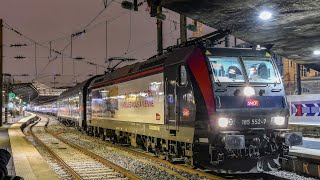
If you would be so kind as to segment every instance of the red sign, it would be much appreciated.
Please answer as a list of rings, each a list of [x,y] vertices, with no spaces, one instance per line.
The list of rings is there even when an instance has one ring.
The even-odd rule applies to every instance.
[[[161,118],[160,114],[156,113],[156,120],[160,120]]]
[[[259,101],[258,101],[254,99],[247,99],[247,106],[254,107],[258,107],[259,105]]]
[[[190,116],[190,112],[189,109],[185,108],[183,108],[183,113],[182,113],[184,117],[189,117]]]

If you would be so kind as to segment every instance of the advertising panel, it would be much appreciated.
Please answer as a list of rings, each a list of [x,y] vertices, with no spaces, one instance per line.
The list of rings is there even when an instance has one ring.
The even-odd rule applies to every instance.
[[[288,101],[290,106],[290,111],[289,124],[311,125],[320,125],[320,95],[318,94],[313,94],[311,95],[295,95],[287,96]]]
[[[137,79],[92,90],[92,96],[91,100],[92,104],[92,120],[104,120],[104,119],[121,121],[136,122],[145,123],[160,124],[164,124],[164,94],[163,77],[163,73],[153,75],[144,77]]]

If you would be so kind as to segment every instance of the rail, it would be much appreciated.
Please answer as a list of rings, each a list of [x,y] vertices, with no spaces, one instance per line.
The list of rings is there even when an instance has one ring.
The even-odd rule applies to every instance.
[[[59,137],[55,134],[50,132],[46,128],[49,122],[49,119],[46,123],[44,128],[46,132],[54,137],[59,140],[73,148],[88,156],[97,161],[101,163],[105,166],[112,168],[115,171],[123,175],[128,178],[137,180],[141,179],[141,178],[121,167],[107,160],[106,160],[99,156],[79,146],[69,142]],[[34,138],[37,142],[47,149],[48,151],[71,175],[76,179],[82,180],[83,178],[71,167],[61,158],[49,147],[38,138],[34,133],[32,129],[39,121],[40,123],[41,118],[39,118],[39,120],[30,127],[30,133]]]

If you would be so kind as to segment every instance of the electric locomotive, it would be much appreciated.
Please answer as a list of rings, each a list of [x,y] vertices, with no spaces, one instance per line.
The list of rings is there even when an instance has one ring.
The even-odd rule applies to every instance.
[[[114,141],[141,147],[165,159],[172,161],[183,161],[193,165],[199,165],[222,172],[256,172],[279,167],[279,157],[285,157],[288,153],[288,146],[302,144],[302,133],[291,132],[287,129],[289,113],[283,84],[279,73],[271,55],[264,50],[237,48],[219,48],[201,45],[194,43],[183,47],[173,48],[163,55],[154,57],[144,62],[128,65],[96,79],[92,81],[88,88],[86,126],[86,131],[90,134]]]
[[[94,77],[61,94],[58,100],[58,119],[73,125],[82,131],[94,136],[117,143],[121,143],[142,148],[170,161],[182,161],[194,166],[199,166],[225,173],[250,172],[257,172],[265,170],[276,169],[280,166],[279,158],[285,158],[288,153],[289,146],[302,144],[302,133],[292,132],[288,129],[288,120],[289,112],[283,84],[279,73],[271,55],[267,51],[248,48],[218,48],[212,46],[227,34],[222,31],[218,31],[201,38],[197,39],[177,47],[169,48],[167,53],[153,57],[144,62],[128,65],[101,76]]]

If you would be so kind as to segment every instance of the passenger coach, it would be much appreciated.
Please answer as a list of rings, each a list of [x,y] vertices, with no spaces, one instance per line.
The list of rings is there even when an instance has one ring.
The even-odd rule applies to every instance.
[[[89,79],[62,93],[59,97],[57,101],[57,105],[58,109],[57,114],[58,120],[62,121],[64,124],[76,127],[78,129],[85,128],[86,126],[85,122],[86,123],[85,119],[86,115],[86,110],[85,112],[86,104],[87,90],[88,86],[90,83],[95,77],[93,77]]]

